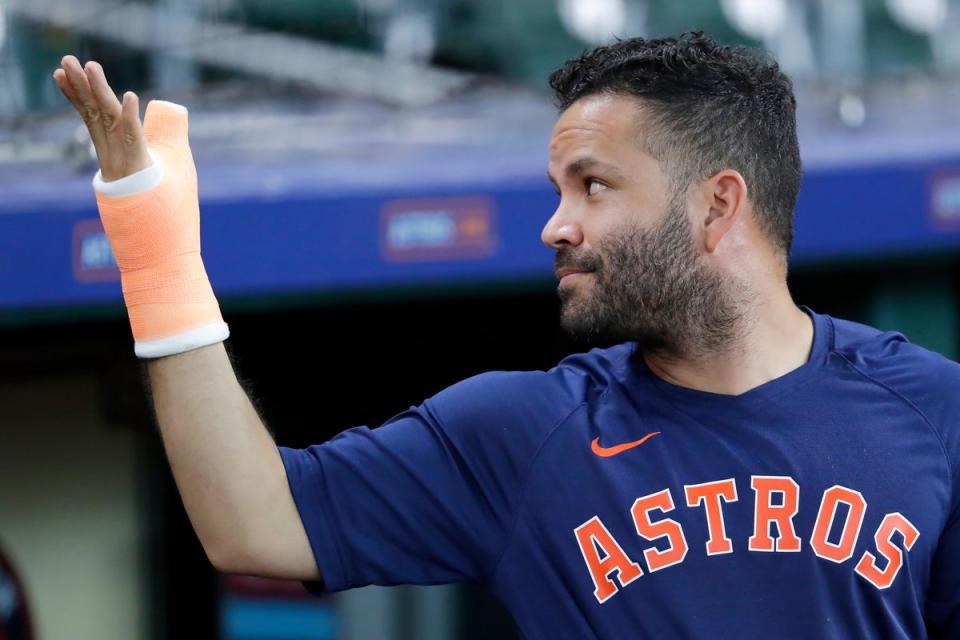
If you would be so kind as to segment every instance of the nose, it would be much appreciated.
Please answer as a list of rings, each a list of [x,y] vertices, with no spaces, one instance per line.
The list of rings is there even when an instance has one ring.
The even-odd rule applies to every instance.
[[[583,233],[580,226],[573,217],[560,206],[546,223],[541,233],[541,240],[547,246],[554,249],[558,249],[565,245],[577,246],[583,242]]]

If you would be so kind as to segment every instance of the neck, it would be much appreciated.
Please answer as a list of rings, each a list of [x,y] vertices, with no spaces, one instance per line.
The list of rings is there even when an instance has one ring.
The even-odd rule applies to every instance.
[[[679,386],[721,394],[738,395],[788,373],[807,362],[812,346],[814,332],[811,318],[795,305],[786,286],[782,284],[766,295],[757,296],[742,312],[734,339],[722,350],[699,354],[691,357],[675,357],[664,353],[643,349],[643,356],[651,371],[664,380]]]

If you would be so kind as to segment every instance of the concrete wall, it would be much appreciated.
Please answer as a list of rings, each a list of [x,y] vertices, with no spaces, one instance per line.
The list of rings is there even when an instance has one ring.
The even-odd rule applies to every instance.
[[[27,590],[40,640],[129,640],[147,637],[149,604],[146,594],[143,520],[139,516],[136,432],[107,424],[101,413],[97,381],[92,373],[76,373],[40,374],[21,379],[9,376],[0,379],[0,540],[19,570]]]

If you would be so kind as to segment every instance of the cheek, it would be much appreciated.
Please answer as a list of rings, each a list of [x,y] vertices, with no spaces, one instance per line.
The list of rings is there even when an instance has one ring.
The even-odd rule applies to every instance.
[[[585,211],[581,224],[585,245],[595,249],[603,246],[613,236],[621,233],[623,229],[638,225],[637,215],[622,203],[613,198],[605,198],[602,202],[598,200]]]

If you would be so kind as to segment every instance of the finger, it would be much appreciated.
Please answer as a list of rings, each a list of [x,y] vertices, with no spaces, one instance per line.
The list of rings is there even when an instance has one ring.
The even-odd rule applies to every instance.
[[[81,108],[80,100],[66,76],[66,72],[61,68],[57,68],[53,74],[53,78],[58,87],[74,108],[79,111]]]
[[[89,61],[84,68],[93,96],[96,102],[109,151],[112,157],[118,161],[124,157],[126,150],[123,138],[124,134],[121,124],[121,104],[107,82],[102,66],[94,61]]]
[[[127,156],[131,161],[127,174],[133,173],[149,166],[153,162],[147,151],[147,144],[145,136],[142,130],[139,113],[139,102],[136,94],[129,91],[123,95],[122,108],[122,126],[124,133],[124,143],[127,150]]]
[[[107,154],[107,146],[98,108],[96,101],[92,93],[87,77],[78,60],[72,55],[63,57],[62,64],[68,80],[79,100],[80,104],[79,111],[94,143],[101,163]]]

